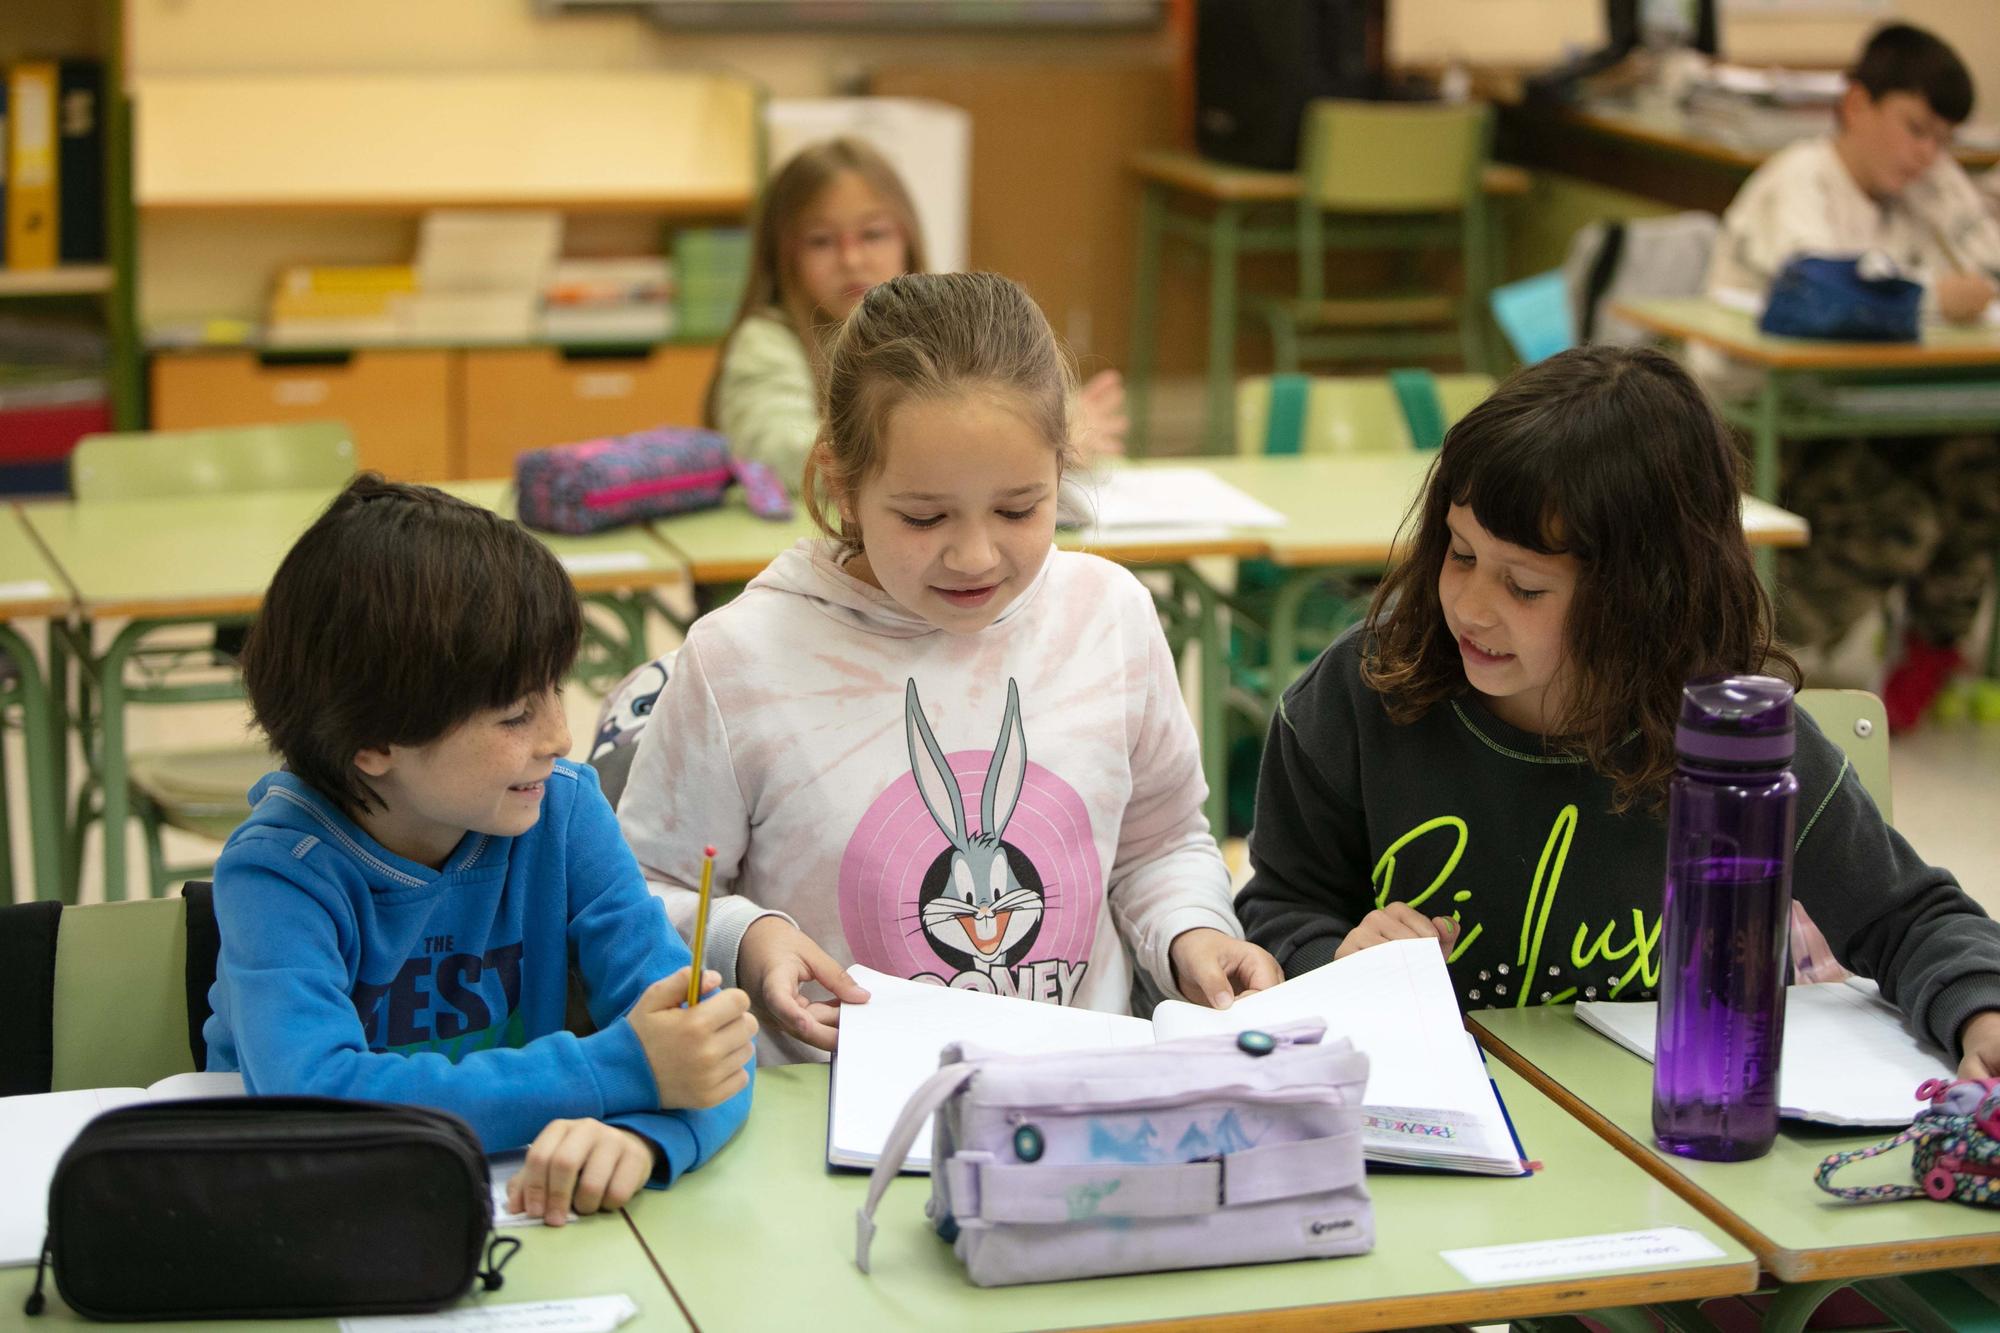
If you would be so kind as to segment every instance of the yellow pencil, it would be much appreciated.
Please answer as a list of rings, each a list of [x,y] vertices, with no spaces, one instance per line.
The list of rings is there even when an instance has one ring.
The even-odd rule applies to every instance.
[[[691,939],[691,956],[688,1006],[692,1007],[699,1002],[705,947],[705,939],[710,901],[714,858],[717,850],[712,845],[704,847],[704,861],[701,875],[697,913]]]

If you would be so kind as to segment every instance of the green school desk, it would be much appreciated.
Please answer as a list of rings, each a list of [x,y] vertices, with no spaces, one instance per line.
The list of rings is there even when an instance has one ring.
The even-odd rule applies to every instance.
[[[1786,1121],[1770,1154],[1742,1164],[1685,1160],[1654,1148],[1651,1129],[1652,1066],[1577,1021],[1571,1005],[1473,1012],[1469,1017],[1486,1048],[1754,1251],[1767,1271],[1787,1285],[1767,1317],[1766,1329],[1796,1329],[1830,1291],[1863,1278],[1862,1292],[1886,1307],[1907,1302],[1928,1280],[1904,1278],[1936,1270],[2000,1262],[2000,1229],[1991,1210],[1923,1201],[1904,1204],[1850,1205],[1821,1192],[1812,1179],[1820,1160],[1832,1153],[1876,1143],[1894,1131],[1844,1131]],[[1907,1153],[1882,1157],[1877,1171],[1858,1163],[1846,1183],[1867,1184],[1908,1179]]]
[[[253,615],[285,552],[332,498],[322,491],[289,491],[148,500],[27,502],[18,511],[74,592],[82,619],[66,633],[84,682],[78,724],[102,791],[104,826],[119,833],[104,839],[105,894],[109,900],[126,895],[125,819],[130,809],[126,785],[125,666],[144,637],[165,626],[241,622]],[[643,604],[623,593],[677,584],[685,577],[682,561],[641,527],[583,538],[542,536],[564,562],[581,593],[615,605],[627,642],[611,647],[626,658],[643,651]],[[508,482],[452,482],[444,488],[511,517]],[[94,645],[94,623],[115,618],[127,620],[101,652]]]
[[[708,1329],[761,1329],[797,1325],[877,1331],[950,1329],[959,1332],[1080,1327],[1194,1327],[1250,1330],[1372,1328],[1697,1299],[1749,1290],[1755,1276],[1749,1252],[1505,1069],[1493,1070],[1526,1147],[1547,1169],[1522,1179],[1416,1174],[1371,1174],[1378,1243],[1371,1254],[1348,1258],[988,1289],[976,1288],[921,1216],[930,1181],[906,1176],[891,1187],[876,1214],[871,1277],[854,1268],[855,1212],[866,1194],[866,1175],[829,1173],[823,1164],[828,1073],[822,1064],[760,1070],[752,1113],[739,1139],[672,1189],[633,1201],[628,1211],[693,1322]],[[1723,1256],[1682,1266],[1587,1275],[1494,1288],[1472,1286],[1438,1254],[1448,1249],[1670,1226],[1693,1228],[1722,1250]]]
[[[624,1294],[639,1307],[639,1316],[625,1325],[625,1330],[689,1330],[692,1326],[623,1212],[585,1218],[561,1228],[518,1228],[495,1233],[520,1239],[521,1247],[503,1270],[504,1284],[499,1291],[467,1297],[452,1309],[467,1309],[483,1304],[522,1303]],[[33,1267],[0,1269],[0,1327],[105,1328],[73,1313],[56,1292],[53,1273],[44,1282],[47,1307],[39,1319],[26,1319],[21,1310],[34,1282]],[[333,1331],[339,1327],[336,1319],[305,1320],[201,1321],[127,1325],[168,1333],[211,1333],[219,1327],[238,1333]]]
[[[1274,597],[1270,627],[1269,661],[1290,664],[1298,660],[1299,615],[1315,582],[1338,573],[1377,574],[1391,562],[1399,528],[1427,475],[1435,453],[1387,452],[1375,454],[1268,457],[1222,457],[1202,460],[1202,465],[1221,479],[1286,515],[1286,527],[1266,531],[1263,557],[1291,572]],[[1754,546],[1803,546],[1810,537],[1806,523],[1797,516],[1753,497],[1744,497],[1745,538]],[[1261,705],[1268,716],[1297,670],[1272,672]]]
[[[1778,338],[1760,332],[1752,315],[1699,297],[1616,303],[1614,314],[1680,342],[1705,345],[1763,372],[1761,387],[1753,399],[1718,404],[1727,421],[1750,434],[1753,446],[1752,494],[1775,502],[1780,491],[1779,440],[1924,435],[1961,431],[2000,432],[2000,394],[1969,403],[1942,396],[1938,408],[1915,411],[1854,411],[1840,407],[1811,392],[1811,386],[1904,385],[1948,391],[1955,382],[1978,381],[1989,387],[2000,384],[2000,327],[1926,324],[1919,342],[1882,344]],[[1988,665],[1989,673],[2000,670],[2000,630],[1996,634]],[[1766,555],[1759,566],[1767,574],[1773,567]]]
[[[1186,152],[1157,150],[1137,154],[1127,162],[1141,186],[1131,346],[1125,373],[1130,424],[1127,443],[1135,457],[1145,452],[1149,423],[1148,407],[1155,349],[1162,239],[1170,235],[1204,248],[1209,264],[1207,383],[1203,438],[1205,453],[1225,452],[1231,432],[1231,398],[1235,384],[1234,353],[1239,315],[1237,262],[1242,255],[1294,252],[1296,248],[1296,207],[1302,182],[1298,173],[1238,167]],[[1488,197],[1525,195],[1531,182],[1519,168],[1495,164],[1487,167],[1484,182]],[[1488,243],[1493,254],[1501,253],[1497,238]]]
[[[74,607],[69,587],[13,507],[0,520],[0,651],[12,661],[16,677],[11,689],[22,709],[29,824],[35,897],[49,899],[60,897],[63,887],[61,852],[64,838],[64,728],[60,687],[64,677],[61,642],[56,630]],[[49,621],[49,670],[45,675],[31,647],[13,622],[27,618]],[[4,816],[0,814],[0,901],[13,901],[11,837]]]

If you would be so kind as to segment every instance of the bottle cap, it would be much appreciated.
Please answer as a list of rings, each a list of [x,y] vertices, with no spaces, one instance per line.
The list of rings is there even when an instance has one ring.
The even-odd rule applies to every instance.
[[[1772,769],[1788,766],[1795,749],[1794,692],[1790,684],[1772,677],[1757,675],[1727,675],[1698,678],[1685,685],[1675,744],[1680,756],[1704,767]]]

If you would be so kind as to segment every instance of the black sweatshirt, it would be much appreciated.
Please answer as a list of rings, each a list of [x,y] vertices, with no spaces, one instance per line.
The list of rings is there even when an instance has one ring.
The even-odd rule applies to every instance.
[[[1539,737],[1498,721],[1469,690],[1408,725],[1395,724],[1360,675],[1361,629],[1357,626],[1334,643],[1284,695],[1265,747],[1249,849],[1253,873],[1236,904],[1250,938],[1273,952],[1289,978],[1328,962],[1349,930],[1380,902],[1405,901],[1429,916],[1457,916],[1461,931],[1450,971],[1466,1008],[1652,997],[1658,981],[1666,837],[1661,812],[1611,813],[1612,783],[1581,760],[1554,753]],[[1975,1012],[2000,1008],[2000,929],[1948,872],[1926,864],[1883,819],[1839,750],[1801,713],[1793,768],[1799,780],[1793,890],[1845,968],[1876,980],[1917,1032],[1957,1056],[1957,1031]]]

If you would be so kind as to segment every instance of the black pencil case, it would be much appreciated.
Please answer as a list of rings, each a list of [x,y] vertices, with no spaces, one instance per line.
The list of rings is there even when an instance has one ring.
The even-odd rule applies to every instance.
[[[57,1290],[75,1312],[98,1320],[275,1318],[433,1311],[462,1297],[480,1279],[489,1290],[500,1285],[498,1265],[491,1265],[492,1198],[487,1161],[477,1138],[461,1119],[435,1109],[314,1097],[243,1097],[148,1103],[116,1109],[93,1118],[64,1153],[51,1180],[43,1264],[53,1263]],[[42,1308],[40,1267],[28,1314]]]

